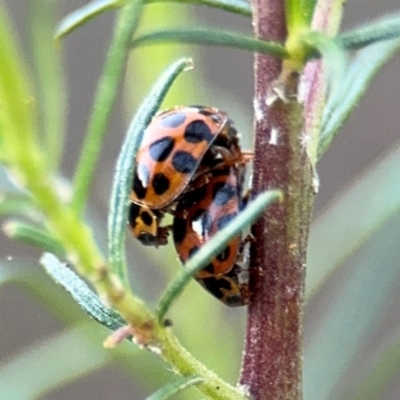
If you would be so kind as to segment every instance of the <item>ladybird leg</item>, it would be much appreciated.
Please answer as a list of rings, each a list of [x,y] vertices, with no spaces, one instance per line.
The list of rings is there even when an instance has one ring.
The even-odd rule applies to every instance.
[[[256,242],[255,236],[250,233],[243,239],[243,245],[247,245],[245,244],[249,243],[251,244]]]
[[[236,163],[242,158],[240,148],[236,147],[236,145],[234,149],[220,146],[215,146],[214,149],[216,153],[216,159],[221,158],[221,161],[225,162],[227,167],[228,166],[233,165]]]
[[[207,184],[209,181],[211,170],[203,173],[197,178],[192,181],[190,185],[188,190],[192,190],[197,189]]]
[[[243,210],[247,205],[250,199],[251,193],[251,189],[247,189],[243,196],[242,195],[241,202],[241,210]]]
[[[160,227],[158,228],[157,235],[157,242],[155,246],[157,247],[159,246],[166,245],[168,242],[168,238],[170,230],[172,230],[172,225],[168,225],[170,226]]]
[[[233,151],[229,149],[223,147],[215,146],[213,149],[214,156],[213,161],[213,165],[201,171],[200,174],[204,174],[212,171],[216,169],[222,169],[231,167],[237,165],[241,165],[253,160],[255,153],[249,152],[242,153],[239,149],[239,151]]]
[[[243,162],[247,162],[253,160],[254,156],[254,152],[249,151],[245,151],[243,152],[242,153],[242,158]]]
[[[248,268],[250,256],[250,247],[254,242],[255,244],[255,238],[250,232],[241,242],[237,257],[236,262],[240,264],[236,266],[242,270],[247,270]]]

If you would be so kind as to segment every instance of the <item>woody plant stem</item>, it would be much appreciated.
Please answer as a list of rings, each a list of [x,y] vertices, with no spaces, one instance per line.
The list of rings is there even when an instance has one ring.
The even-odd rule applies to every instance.
[[[281,189],[284,194],[284,201],[273,205],[254,226],[252,232],[255,239],[251,254],[251,264],[253,271],[250,282],[250,288],[253,294],[249,308],[246,340],[240,383],[246,386],[255,400],[301,399],[302,351],[302,311],[305,275],[306,246],[313,201],[312,172],[301,138],[303,127],[303,106],[295,98],[284,101],[278,98],[270,103],[271,86],[282,74],[285,64],[282,60],[265,55],[255,54],[255,147],[253,189],[255,193],[272,188]],[[253,20],[256,38],[285,42],[287,36],[284,5],[283,0],[253,0]],[[298,82],[295,76],[295,87]]]
[[[279,95],[271,101],[271,89],[278,82],[290,95],[297,92],[299,76],[291,70],[290,62],[257,53],[255,59],[255,149],[253,187],[254,193],[269,189],[282,189],[285,201],[273,204],[254,226],[252,231],[255,241],[251,251],[251,262],[252,272],[250,282],[252,297],[249,305],[245,348],[240,383],[245,385],[255,400],[302,400],[302,315],[306,259],[307,241],[316,183],[307,149],[309,142],[318,140],[320,119],[324,102],[326,85],[321,60],[309,64],[303,72],[303,97]],[[287,39],[284,0],[253,0],[253,21],[256,37],[260,39],[273,40],[284,43]],[[312,29],[331,34],[336,34],[341,15],[342,0],[319,0],[313,20]]]

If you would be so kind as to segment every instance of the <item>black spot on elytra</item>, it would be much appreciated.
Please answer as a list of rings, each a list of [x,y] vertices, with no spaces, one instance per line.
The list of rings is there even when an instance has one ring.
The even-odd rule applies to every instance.
[[[232,199],[237,194],[235,188],[231,185],[227,183],[221,182],[216,182],[212,189],[213,199],[214,203],[219,206],[222,206],[228,203],[230,199]]]
[[[186,119],[186,117],[185,113],[179,112],[174,112],[168,115],[167,115],[160,120],[160,125],[166,128],[175,128],[183,124]]]
[[[151,215],[146,211],[142,211],[140,215],[142,220],[147,226],[151,226],[153,222],[153,219]]]
[[[174,147],[174,139],[167,136],[160,139],[152,143],[149,148],[149,153],[151,157],[154,161],[159,162],[165,161],[170,154]]]
[[[186,235],[186,220],[182,218],[176,217],[175,216],[173,227],[173,239],[176,244],[181,244],[184,239]]]
[[[169,179],[162,173],[159,173],[155,174],[153,179],[152,184],[154,191],[157,195],[161,195],[165,193],[169,188],[170,184]]]
[[[133,190],[136,195],[138,199],[143,199],[146,195],[147,188],[143,186],[142,182],[139,178],[138,173],[138,171],[136,170],[133,182]]]
[[[225,279],[222,277],[218,278],[220,279],[214,278],[205,278],[201,279],[202,282],[206,289],[210,292],[216,297],[220,299],[224,298],[224,294],[221,289],[230,290],[231,290],[231,284],[229,280]]]
[[[129,223],[132,227],[133,229],[136,225],[136,220],[139,214],[140,210],[140,206],[134,203],[131,203],[129,209],[128,221]]]
[[[236,293],[234,294],[227,294],[222,291],[223,288],[226,291],[232,291],[232,282],[224,277],[217,278],[210,278],[198,279],[199,282],[212,294],[217,298],[224,301],[227,306],[235,307],[244,305],[243,299],[241,295]]]
[[[205,271],[211,274],[214,274],[215,272],[215,271],[214,267],[212,263],[209,263],[205,268],[204,266],[203,271]]]
[[[227,214],[223,216],[219,219],[217,225],[218,223],[218,229],[220,230],[224,228],[226,226],[236,217],[237,213],[230,213],[232,214]]]
[[[199,249],[199,247],[198,246],[194,246],[189,250],[188,254],[188,258],[191,258]]]
[[[196,168],[198,163],[196,159],[189,153],[185,151],[177,151],[173,156],[172,160],[172,164],[176,171],[177,171],[184,174],[188,174],[193,172]]]
[[[199,120],[195,120],[188,124],[185,129],[184,136],[185,140],[190,143],[198,143],[204,141],[210,142],[214,139],[214,135],[212,135],[211,131],[207,124],[203,121]]]
[[[230,248],[228,245],[223,251],[216,256],[216,259],[221,262],[223,262],[227,260],[229,258],[230,254]]]

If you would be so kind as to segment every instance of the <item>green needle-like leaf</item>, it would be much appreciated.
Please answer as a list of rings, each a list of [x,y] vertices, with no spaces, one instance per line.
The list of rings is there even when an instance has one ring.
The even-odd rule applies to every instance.
[[[184,3],[189,4],[202,5],[217,9],[219,9],[244,16],[251,17],[252,11],[250,3],[244,0],[145,0],[146,3],[171,2]]]
[[[134,173],[134,163],[135,155],[140,145],[144,131],[159,107],[170,87],[180,73],[192,65],[191,60],[186,59],[182,59],[171,65],[161,76],[155,84],[132,120],[119,156],[117,161],[110,201],[110,208],[108,222],[108,236],[109,258],[110,263],[113,269],[118,275],[123,282],[128,283],[126,268],[125,251],[126,223],[128,219],[129,195],[131,190]]]
[[[320,141],[318,151],[318,159],[323,156],[338,133],[341,127],[366,91],[370,83],[374,77],[380,70],[398,51],[400,47],[400,40],[392,40],[369,46],[359,51],[354,57],[350,63],[339,91],[333,97],[333,93],[329,96],[323,116]]]
[[[165,386],[146,398],[146,400],[168,400],[171,396],[183,391],[188,388],[204,381],[204,379],[199,377],[193,376],[183,377],[177,380],[166,385]]]
[[[10,26],[4,6],[0,2],[0,136],[0,141],[1,147],[0,154],[10,163],[18,163],[20,168],[26,167],[32,159],[39,163],[42,161],[41,156],[38,152],[37,143],[36,115],[32,100],[32,92],[30,86],[30,81],[25,67],[25,63],[20,57],[18,49],[14,40],[16,36]],[[24,146],[20,145],[24,142]]]
[[[89,3],[74,11],[64,18],[59,24],[56,29],[55,35],[55,39],[59,41],[65,36],[95,17],[108,10],[113,9],[120,7],[123,2],[120,0],[96,0]]]
[[[316,6],[317,0],[302,0],[301,2],[302,6],[301,8],[303,16],[304,24],[305,22],[306,26],[310,26],[313,18],[314,12]]]
[[[332,203],[311,227],[308,250],[308,267],[306,279],[306,297],[310,298],[327,280],[340,265],[360,246],[367,240],[389,220],[400,211],[400,187],[398,183],[400,167],[400,142],[396,149],[390,153],[378,163],[372,166],[352,185],[344,191],[341,197],[334,199]]]
[[[392,39],[400,39],[400,14],[390,14],[392,15],[385,16],[377,20],[366,25],[347,32],[345,32],[337,36],[336,40],[340,43],[340,45],[347,49],[352,50],[360,49],[375,43]]]
[[[209,242],[199,249],[191,259],[185,264],[183,269],[179,272],[163,294],[159,302],[157,309],[157,316],[159,320],[163,320],[164,316],[168,311],[172,303],[182,292],[194,274],[200,270],[209,263],[212,258],[224,249],[229,241],[235,237],[244,229],[252,224],[265,210],[271,204],[282,197],[281,191],[268,191],[259,195],[247,205],[248,206],[224,228],[213,237]]]
[[[38,0],[29,0],[29,22],[31,45],[33,55],[34,67],[36,78],[37,105],[41,112],[42,120],[42,145],[45,150],[47,164],[53,171],[57,169],[59,163],[64,141],[64,131],[66,111],[66,88],[63,80],[62,55],[54,49],[53,35],[56,4],[53,2]]]
[[[91,2],[72,12],[61,21],[56,29],[55,38],[58,42],[65,36],[69,34],[87,22],[105,12],[122,6],[126,2],[121,0],[97,0]],[[144,3],[173,2],[208,6],[212,8],[219,9],[248,17],[251,17],[252,13],[251,6],[247,1],[241,0],[145,0]]]
[[[142,35],[133,40],[132,45],[134,47],[149,45],[154,45],[162,43],[180,42],[207,45],[222,46],[236,48],[253,52],[268,54],[280,58],[284,58],[288,57],[286,49],[280,44],[276,42],[259,40],[252,37],[244,36],[236,33],[213,30],[202,28],[194,29],[182,29],[176,30],[170,29],[160,30],[156,30]]]
[[[111,330],[116,330],[126,325],[126,324],[122,317],[115,311],[105,306],[98,297],[77,274],[64,263],[60,262],[55,256],[49,253],[45,253],[42,257],[40,261],[46,271],[55,281],[57,283],[63,286],[65,290],[71,294],[71,295],[81,308],[97,321]]]
[[[4,223],[2,227],[5,234],[12,239],[21,241],[25,243],[39,248],[43,251],[51,252],[62,258],[66,256],[65,248],[60,244],[57,240],[51,236],[45,231],[25,222],[15,220],[11,220]]]
[[[110,45],[103,72],[98,85],[92,112],[89,122],[78,165],[75,173],[74,182],[75,193],[72,203],[74,210],[78,213],[82,213],[88,195],[96,165],[103,142],[103,137],[107,128],[108,119],[112,109],[114,102],[119,90],[119,85],[123,75],[130,42],[133,34],[138,25],[142,7],[142,0],[130,1],[126,6],[121,8],[116,25],[114,36]]]
[[[0,195],[0,216],[19,216],[23,215],[34,221],[39,221],[42,219],[41,215],[38,211],[30,197],[13,193],[5,193]]]

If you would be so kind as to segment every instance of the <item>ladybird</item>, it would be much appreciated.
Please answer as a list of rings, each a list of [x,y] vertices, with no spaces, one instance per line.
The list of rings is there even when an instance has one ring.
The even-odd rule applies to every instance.
[[[136,204],[145,206],[150,209],[165,210],[186,190],[193,179],[225,163],[229,165],[242,161],[242,154],[238,142],[238,135],[232,121],[228,118],[227,114],[214,108],[199,106],[184,106],[163,112],[155,117],[145,131],[142,142],[136,157],[135,173],[131,195],[131,201]]]
[[[207,184],[183,195],[176,208],[172,231],[175,248],[183,264],[191,257],[213,236],[230,222],[244,207],[246,200],[242,195],[242,186],[244,178],[245,167],[242,163],[238,165],[214,170]],[[245,266],[239,265],[243,248],[241,234],[231,240],[223,251],[213,258],[209,264],[195,275],[196,280],[208,291],[224,303],[230,306],[240,306],[248,303],[248,272]]]

